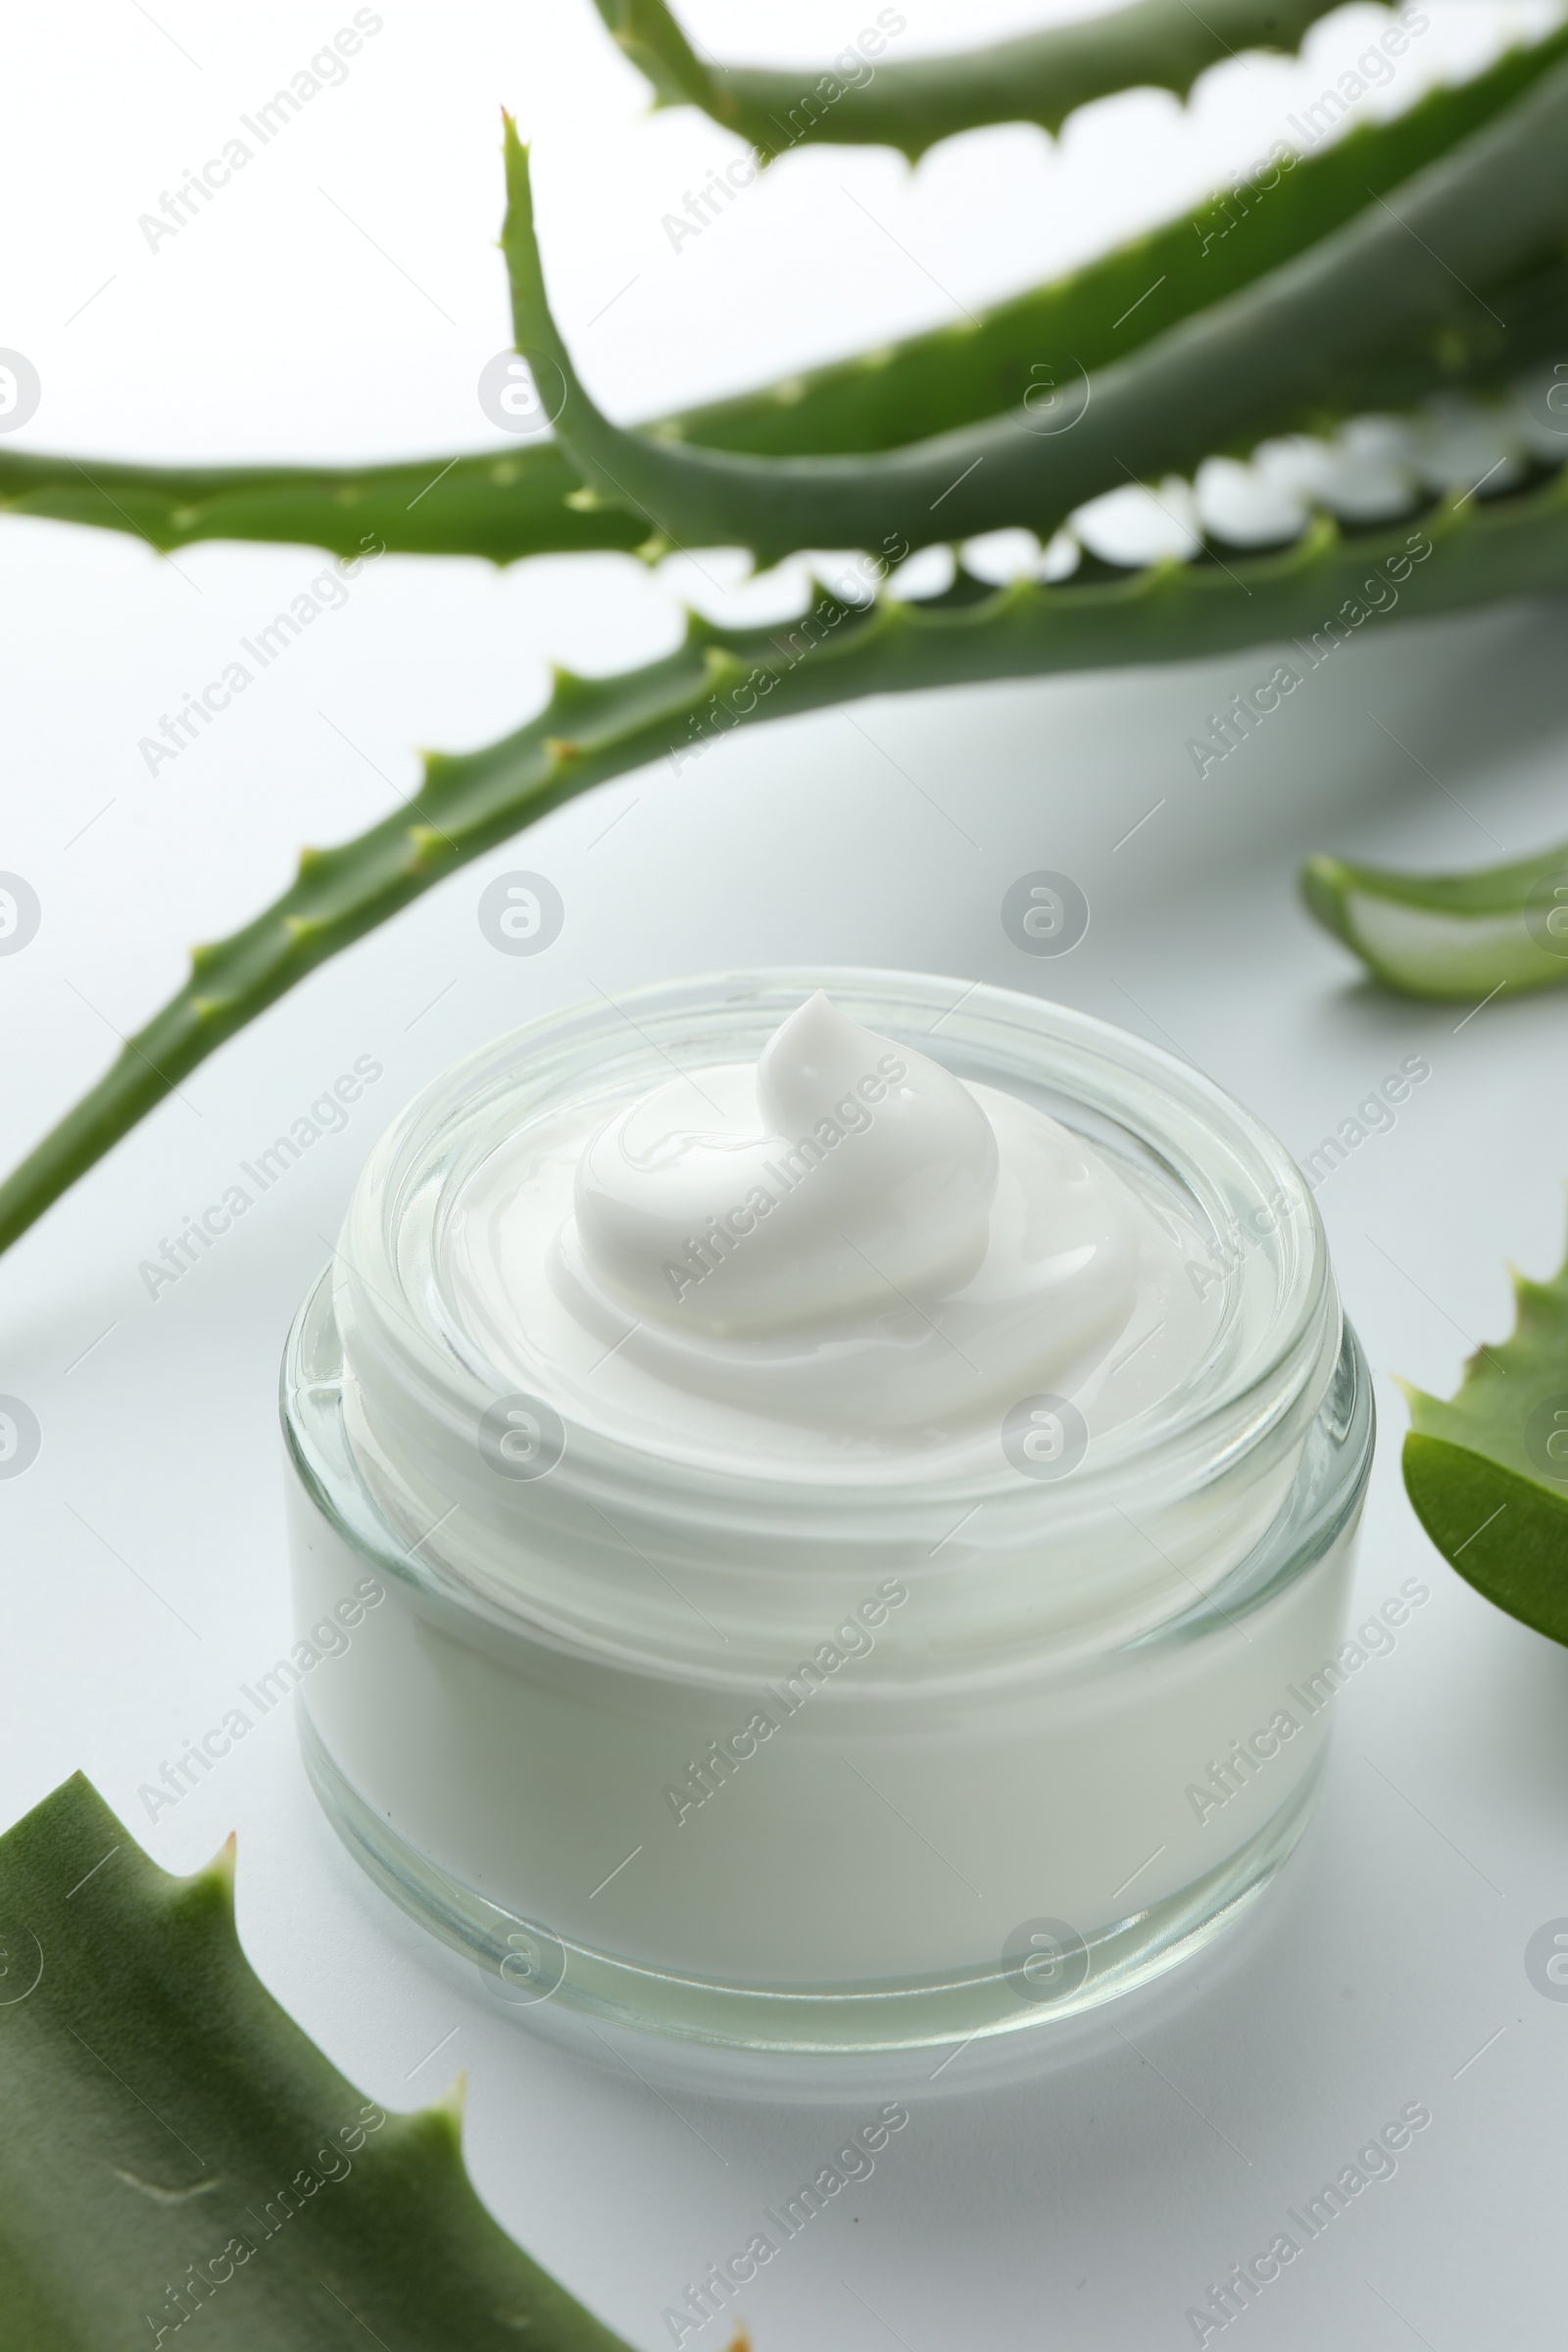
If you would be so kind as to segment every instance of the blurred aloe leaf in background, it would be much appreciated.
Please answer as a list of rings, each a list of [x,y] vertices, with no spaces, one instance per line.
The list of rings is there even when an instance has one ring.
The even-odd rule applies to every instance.
[[[580,384],[549,304],[526,155],[509,131],[506,247],[518,350],[556,390],[553,435],[504,452],[368,468],[139,467],[0,451],[0,507],[138,533],[160,547],[223,536],[488,557],[736,543],[762,562],[816,548],[861,547],[864,596],[810,588],[805,612],[769,629],[725,629],[694,617],[674,654],[615,678],[557,678],[545,710],[484,751],[427,759],[407,805],[349,843],[304,854],[292,888],[229,939],[196,950],[190,979],[0,1187],[3,1249],[199,1062],[308,973],[480,854],[600,781],[665,760],[675,775],[731,728],[878,694],[1207,655],[1354,628],[1370,574],[1399,577],[1398,619],[1568,592],[1568,421],[1552,406],[1568,375],[1568,25],[1463,82],[1300,154],[1279,140],[1255,172],[1207,206],[979,318],[647,427],[602,415]],[[1004,120],[1056,124],[1085,100],[1154,81],[1183,94],[1205,66],[1248,44],[1291,51],[1327,8],[1300,0],[1133,0],[1093,19],[966,55],[883,62],[808,123],[815,137],[922,148],[956,130]],[[1455,432],[1433,408],[1409,422],[1410,461],[1387,467],[1374,506],[1299,485],[1265,529],[1213,527],[1193,486],[1215,460],[1239,467],[1309,430],[1331,471],[1366,416],[1463,391],[1495,397]],[[605,21],[665,103],[698,104],[759,143],[781,96],[760,71],[701,61],[660,0],[604,0]],[[1182,558],[1121,566],[1095,556],[1079,517],[1106,494],[1152,480],[1200,517]],[[1425,957],[1396,947],[1395,903],[1324,865],[1307,885],[1313,909],[1398,983],[1442,977],[1429,906]],[[901,586],[899,565],[931,546],[950,547],[951,585],[921,597]],[[1003,531],[1035,549],[1007,580],[985,574],[975,548]],[[1406,51],[1423,12],[1406,6],[1375,37],[1384,64]],[[1540,980],[1527,915],[1513,971]],[[1452,452],[1480,440],[1493,451],[1470,479]]]
[[[1357,865],[1319,854],[1307,861],[1300,876],[1303,899],[1316,919],[1357,955],[1376,979],[1406,995],[1444,1000],[1482,1002],[1508,990],[1532,990],[1568,980],[1568,843],[1522,860],[1456,874],[1421,876]]]

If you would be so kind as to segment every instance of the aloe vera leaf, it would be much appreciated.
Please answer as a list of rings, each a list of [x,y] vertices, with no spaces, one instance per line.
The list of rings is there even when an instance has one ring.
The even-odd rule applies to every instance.
[[[632,511],[671,544],[744,544],[767,559],[803,546],[851,545],[879,550],[900,536],[914,545],[1024,523],[1047,537],[1078,504],[1133,478],[1192,471],[1206,454],[1238,451],[1340,409],[1369,362],[1472,329],[1483,304],[1472,287],[1531,278],[1560,263],[1568,202],[1568,66],[1559,64],[1510,109],[1396,191],[1397,209],[1381,202],[1262,281],[1068,388],[1057,430],[1024,410],[881,455],[768,458],[674,443],[612,424],[587,397],[548,306],[534,225],[527,157],[509,120],[505,136],[509,201],[502,241],[511,282],[515,342],[542,379],[565,387],[556,431],[590,487],[578,496]]]
[[[505,563],[541,552],[633,551],[645,534],[628,514],[605,509],[586,514],[564,505],[581,479],[558,443],[538,442],[502,453],[428,459],[363,468],[309,468],[255,466],[173,468],[114,464],[0,449],[0,511],[130,533],[163,552],[205,539],[314,544],[345,558],[359,555],[373,537],[390,551],[431,555],[467,554]]]
[[[911,59],[883,57],[852,82],[828,67],[778,70],[700,60],[662,0],[597,0],[601,16],[621,49],[653,84],[659,104],[692,103],[770,156],[805,141],[891,145],[914,159],[939,140],[976,126],[1022,121],[1054,131],[1076,107],[1133,86],[1157,86],[1185,96],[1203,70],[1247,48],[1295,51],[1310,24],[1329,14],[1339,0],[1209,0],[1200,14],[1180,0],[1140,0],[1104,15],[1008,39],[978,50]]]
[[[625,2346],[510,2241],[477,2199],[463,2164],[455,2104],[389,2116],[341,2076],[261,1985],[244,1957],[233,1925],[232,1847],[197,1876],[174,1880],[156,1868],[79,1773],[0,1837],[0,2340],[17,2352],[112,2352],[113,2347],[174,2345],[183,2318],[216,2352],[332,2352],[371,2337],[403,2352],[514,2352],[521,2339],[543,2352],[625,2352]]]
[[[638,670],[590,682],[559,672],[547,709],[512,736],[470,756],[426,758],[422,786],[408,807],[334,851],[306,853],[292,889],[226,942],[196,951],[190,980],[133,1039],[102,1078],[0,1186],[0,1250],[5,1248],[204,1057],[316,967],[466,862],[585,789],[667,756],[680,767],[729,728],[879,694],[1127,664],[1183,661],[1253,645],[1305,637],[1302,662],[1328,661],[1398,585],[1396,611],[1407,617],[1568,590],[1568,468],[1538,488],[1487,504],[1450,498],[1411,529],[1348,537],[1320,515],[1292,549],[1225,564],[1164,564],[1111,578],[1050,586],[1025,579],[987,595],[965,582],[956,596],[923,605],[884,601],[862,611],[822,596],[805,619],[766,630],[724,631],[693,618],[678,651]]]
[[[1446,1402],[1406,1385],[1411,1420],[1401,1455],[1406,1490],[1421,1523],[1442,1554],[1486,1599],[1558,1642],[1568,1642],[1568,1269],[1567,1265],[1541,1285],[1515,1274],[1516,1325],[1512,1337],[1494,1348],[1483,1348],[1467,1361],[1458,1394]]]
[[[1072,355],[1087,370],[1106,366],[1287,263],[1456,146],[1568,55],[1568,26],[1537,45],[1511,50],[1470,81],[1434,90],[1391,122],[1366,123],[1290,166],[1267,160],[1250,178],[1074,271],[933,332],[817,368],[766,391],[742,394],[649,427],[661,437],[767,455],[875,451],[955,429],[1022,404],[1036,365]],[[1544,342],[1532,321],[1523,335],[1500,336],[1485,313],[1439,351],[1424,346],[1409,354],[1425,379],[1394,398],[1376,370],[1356,381],[1350,405],[1368,410],[1399,404],[1440,384],[1493,379],[1521,368],[1568,331],[1568,303],[1562,303]]]
[[[1327,856],[1312,857],[1301,869],[1300,886],[1308,909],[1387,986],[1415,997],[1475,1002],[1504,989],[1529,990],[1568,980],[1568,850],[1567,843],[1526,859],[1464,873],[1422,876],[1348,863]]]
[[[879,450],[952,430],[1019,405],[1038,380],[1030,371],[1071,353],[1089,369],[1140,347],[1185,317],[1246,287],[1343,224],[1375,196],[1385,196],[1496,114],[1568,51],[1568,28],[1533,48],[1511,51],[1471,82],[1434,91],[1393,122],[1366,124],[1274,177],[1273,164],[1240,187],[1066,276],[936,330],[651,424],[658,437],[774,455]],[[548,441],[495,454],[451,456],[357,468],[134,466],[0,448],[0,510],[129,532],[164,550],[211,539],[306,543],[351,558],[371,535],[393,552],[482,556],[502,564],[541,553],[637,548],[645,528],[635,516],[606,505],[584,512],[565,503],[582,482],[559,444]],[[1364,370],[1346,391],[1348,408],[1402,407],[1436,386],[1497,380],[1556,347],[1568,332],[1561,271],[1540,281],[1543,299],[1527,307],[1500,289],[1483,289],[1507,323],[1501,332],[1484,311],[1437,344],[1421,343]]]

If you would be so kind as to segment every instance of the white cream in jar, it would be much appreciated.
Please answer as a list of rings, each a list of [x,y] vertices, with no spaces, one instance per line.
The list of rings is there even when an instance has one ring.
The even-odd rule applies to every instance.
[[[1197,1243],[1141,1198],[1095,1148],[1036,1107],[995,1087],[968,1085],[924,1054],[867,1031],[818,992],[781,1022],[756,1060],[671,1075],[604,1117],[598,1104],[531,1125],[490,1155],[456,1203],[447,1228],[449,1294],[464,1325],[512,1386],[537,1391],[558,1412],[711,1465],[855,1464],[863,1477],[901,1478],[911,1455],[954,1469],[998,1454],[1005,1412],[1029,1393],[1068,1393],[1097,1428],[1129,1419],[1169,1391],[1200,1355],[1219,1306],[1186,1272]]]
[[[1304,1719],[1243,1769],[1224,1807],[1191,1795],[1335,1648],[1372,1432],[1364,1369],[1342,1323],[1311,1197],[1280,1147],[1214,1088],[1139,1041],[1033,1000],[912,975],[729,974],[551,1017],[448,1073],[395,1123],[363,1176],[334,1267],[301,1312],[284,1371],[302,1624],[374,1566],[390,1600],[302,1694],[307,1759],[336,1826],[382,1883],[525,2005],[546,1995],[603,2018],[751,2048],[875,2049],[1009,2031],[1104,1997],[1182,1954],[1265,1882],[1301,1826],[1324,1732]]]

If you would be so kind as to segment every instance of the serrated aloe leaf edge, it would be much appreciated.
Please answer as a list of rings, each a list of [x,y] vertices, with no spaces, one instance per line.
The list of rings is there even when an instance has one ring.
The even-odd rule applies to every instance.
[[[1436,1546],[1463,1578],[1497,1607],[1556,1642],[1568,1643],[1568,1262],[1544,1284],[1513,1276],[1517,1317],[1512,1337],[1470,1357],[1457,1395],[1446,1402],[1407,1386],[1411,1421],[1401,1456],[1405,1487],[1415,1512]]]
[[[562,387],[555,429],[589,488],[580,501],[620,508],[642,518],[651,536],[674,545],[741,544],[766,560],[803,546],[885,547],[896,534],[912,546],[1024,523],[1047,538],[1078,505],[1128,480],[1193,472],[1208,454],[1247,454],[1263,436],[1292,430],[1346,403],[1369,365],[1442,344],[1475,323],[1478,286],[1534,280],[1560,261],[1568,199],[1568,65],[1557,64],[1509,108],[1400,188],[1398,209],[1376,204],[1266,278],[1060,392],[1060,421],[1026,409],[881,454],[770,457],[671,442],[612,423],[587,395],[549,305],[536,231],[528,157],[509,118],[505,131],[508,207],[501,239],[511,283],[514,338],[540,381]]]
[[[0,503],[17,512],[135,531],[160,548],[217,535],[489,556],[734,541],[766,559],[811,543],[894,550],[1023,522],[1045,534],[1112,480],[1106,451],[1146,477],[1455,382],[1494,381],[1554,345],[1568,313],[1568,28],[1477,77],[1235,193],[1250,237],[1232,245],[1211,205],[980,319],[629,433],[589,404],[548,309],[523,153],[510,141],[507,244],[519,350],[561,368],[569,388],[558,442],[493,455],[366,468],[138,467],[0,452]],[[182,1881],[160,1873],[79,1775],[0,1838],[0,2343],[19,2352],[94,2352],[172,2339],[192,2322],[223,2352],[325,2352],[364,2330],[408,2352],[532,2343],[539,2352],[626,2352],[626,2346],[515,2247],[479,2203],[463,2166],[457,2102],[391,2116],[349,2084],[256,1981],[234,1934],[231,1858]],[[305,855],[292,889],[232,938],[196,952],[190,980],[0,1190],[2,1249],[213,1050],[317,966],[473,858],[591,786],[666,756],[678,769],[734,726],[875,694],[1124,662],[1175,661],[1316,633],[1353,606],[1364,574],[1401,563],[1401,618],[1568,588],[1568,475],[1486,505],[1451,498],[1394,531],[1349,538],[1322,516],[1287,551],[987,593],[971,579],[926,606],[818,598],[806,619],[769,631],[722,631],[694,620],[674,654],[617,678],[561,676],[539,717],[484,752],[426,760],[416,800],[352,843]],[[695,103],[770,154],[808,138],[890,143],[913,158],[953,131],[1008,120],[1056,127],[1077,105],[1137,82],[1185,92],[1220,54],[1257,44],[1293,49],[1334,0],[1150,0],[956,59],[884,61],[798,119],[801,75],[700,61],[662,0],[599,0],[602,16],[664,103]],[[1568,1643],[1568,1264],[1544,1285],[1518,1280],[1514,1336],[1472,1359],[1452,1400],[1411,1392],[1403,1473],[1416,1515],[1461,1577],[1523,1623]],[[1420,879],[1316,858],[1302,879],[1308,906],[1380,976],[1418,995],[1476,996],[1568,977],[1543,928],[1568,849],[1479,874]],[[1086,435],[1033,437],[1011,420],[1044,345],[1079,352],[1096,422]],[[974,453],[979,480],[927,528],[942,468]],[[1130,334],[1112,310],[1161,261],[1168,265]]]
[[[479,2202],[464,2167],[456,2099],[412,2114],[386,2113],[338,2072],[254,1977],[235,1935],[231,1857],[186,1880],[168,1877],[148,1859],[87,1782],[77,1774],[0,1838],[0,2335],[7,2352],[104,2352],[194,2342],[229,2352],[331,2352],[371,2337],[404,2352],[626,2352],[626,2346],[515,2246]]]
[[[1470,82],[1435,89],[1391,122],[1368,123],[1292,165],[1275,159],[1243,184],[1069,274],[945,327],[647,425],[657,438],[765,455],[868,453],[951,431],[1020,405],[1068,355],[1090,369],[1144,346],[1187,317],[1269,274],[1421,170],[1500,112],[1568,52],[1567,26],[1541,43],[1511,50]],[[545,552],[635,551],[648,537],[646,522],[627,510],[567,504],[583,483],[561,445],[549,441],[484,455],[449,454],[372,467],[140,466],[0,448],[0,510],[132,533],[165,550],[211,538],[308,543],[352,556],[371,532],[394,552],[473,555],[503,564]],[[1350,406],[1399,406],[1436,387],[1498,381],[1548,350],[1568,310],[1568,299],[1551,269],[1525,286],[1499,287],[1430,347],[1377,357],[1349,391]]]
[[[190,980],[129,1042],[106,1074],[0,1186],[0,1250],[7,1246],[208,1054],[321,963],[490,848],[591,786],[663,759],[677,775],[732,729],[874,695],[1138,662],[1173,662],[1267,642],[1345,643],[1369,616],[1360,591],[1386,604],[1390,578],[1400,581],[1396,618],[1461,611],[1502,598],[1568,590],[1568,469],[1535,489],[1486,503],[1454,496],[1415,523],[1351,538],[1321,516],[1292,548],[1226,564],[1164,564],[1105,581],[1050,586],[1027,579],[991,592],[964,582],[953,598],[924,605],[880,599],[860,609],[823,593],[800,620],[767,630],[725,631],[694,618],[675,653],[623,675],[588,680],[560,673],[547,708],[514,734],[473,755],[427,757],[420,785],[406,807],[348,843],[303,855],[298,880],[277,902],[227,940],[195,951]]]
[[[651,82],[660,105],[692,103],[770,155],[805,141],[892,145],[912,159],[956,131],[1021,120],[1054,131],[1076,107],[1135,84],[1163,87],[1184,98],[1201,72],[1247,48],[1294,51],[1310,25],[1329,13],[1339,0],[1211,0],[1200,15],[1182,0],[1138,0],[1085,23],[1050,27],[974,50],[907,60],[887,53],[907,24],[899,10],[883,8],[872,26],[874,67],[852,47],[820,68],[772,69],[701,60],[663,0],[597,0],[600,15],[623,51]]]

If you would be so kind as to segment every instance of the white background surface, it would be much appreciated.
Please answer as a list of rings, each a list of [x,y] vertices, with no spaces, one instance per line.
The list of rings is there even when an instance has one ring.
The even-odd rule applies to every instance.
[[[532,2041],[359,1879],[317,1812],[280,1710],[152,1830],[136,1789],[283,1650],[288,1633],[273,1390],[282,1337],[379,1124],[458,1053],[550,1004],[732,959],[885,961],[1055,992],[1187,1053],[1305,1152],[1412,1052],[1434,1076],[1320,1191],[1348,1306],[1377,1369],[1384,1427],[1358,1583],[1367,1609],[1417,1574],[1434,1597],[1347,1692],[1320,1817],[1273,1899],[1230,1946],[1113,2011],[1053,2079],[965,2094],[960,2059],[882,2158],[763,2274],[744,2309],[763,2351],[1018,2342],[1139,2350],[1193,2341],[1183,2312],[1412,2099],[1435,2123],[1237,2325],[1255,2348],[1560,2343],[1565,2007],[1541,1998],[1522,1966],[1530,1933],[1567,1910],[1568,1657],[1488,1607],[1433,1555],[1401,1495],[1396,1372],[1446,1393],[1470,1345],[1507,1329],[1506,1258],[1542,1274],[1558,1259],[1568,1152],[1564,1002],[1549,995],[1461,1017],[1374,993],[1298,909],[1294,868],[1316,846],[1439,866],[1524,853],[1564,833],[1560,614],[1523,611],[1366,637],[1201,784],[1182,749],[1218,700],[1267,674],[1268,659],[873,704],[731,739],[691,770],[612,784],[467,871],[314,978],[195,1075],[0,1264],[0,1384],[38,1413],[42,1455],[0,1493],[7,1822],[79,1764],[166,1867],[194,1868],[237,1826],[239,1927],[262,1977],[347,2073],[389,2106],[415,2105],[468,2070],[467,2153],[480,2192],[528,2248],[640,2347],[669,2342],[660,2315],[880,2102],[811,2110],[658,2093]],[[644,414],[953,315],[1170,210],[1259,150],[1382,21],[1358,5],[1321,32],[1301,65],[1242,61],[1208,77],[1191,116],[1146,92],[1084,115],[1058,148],[1016,128],[950,142],[913,173],[888,152],[798,154],[677,257],[659,220],[732,145],[688,111],[651,119],[584,0],[419,11],[397,0],[351,72],[177,239],[149,254],[135,220],[350,17],[321,0],[242,14],[108,1],[12,27],[0,157],[11,247],[0,338],[36,361],[45,398],[24,445],[125,457],[357,456],[493,447],[473,379],[508,337],[498,255],[497,102],[536,137],[546,265],[589,381],[615,414]],[[298,847],[358,831],[415,781],[412,746],[480,744],[538,707],[548,659],[610,670],[674,641],[677,582],[611,557],[518,568],[386,559],[197,746],[150,779],[135,743],[322,565],[310,551],[200,548],[164,563],[133,539],[0,522],[0,640],[8,654],[0,864],[31,879],[45,909],[37,940],[0,966],[4,1159],[43,1133],[182,975],[182,949],[246,917],[287,881]],[[362,1053],[386,1078],[178,1287],[150,1300],[136,1266]],[[692,3],[689,22],[727,55],[823,56],[875,15],[847,1]],[[1094,906],[1088,940],[1059,964],[1030,962],[1003,935],[998,906],[1015,874],[1066,868]],[[550,873],[568,907],[563,938],[537,960],[497,956],[473,918],[484,882],[519,861]],[[1513,10],[1455,3],[1438,18],[1395,96],[1477,60]],[[1047,1],[930,4],[903,38],[933,44],[1044,16]]]

